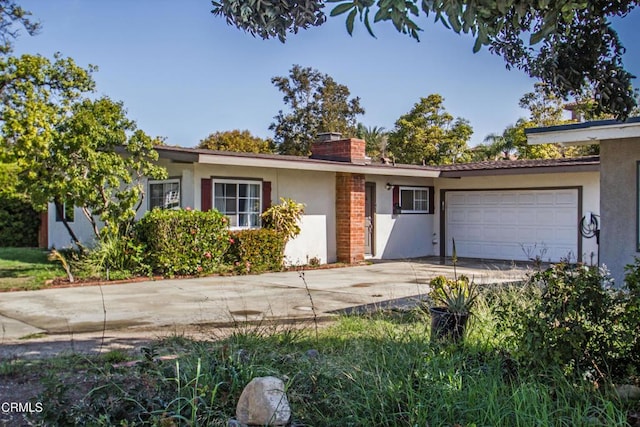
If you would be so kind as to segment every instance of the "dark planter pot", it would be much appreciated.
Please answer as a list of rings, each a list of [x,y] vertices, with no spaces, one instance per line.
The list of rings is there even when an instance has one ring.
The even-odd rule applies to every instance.
[[[446,340],[455,342],[459,342],[463,339],[466,326],[469,317],[469,313],[450,313],[446,307],[430,307],[431,323],[431,341],[442,341]]]

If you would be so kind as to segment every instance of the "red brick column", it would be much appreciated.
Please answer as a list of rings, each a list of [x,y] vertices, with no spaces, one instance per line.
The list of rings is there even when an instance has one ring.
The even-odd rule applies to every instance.
[[[336,173],[336,230],[337,258],[338,262],[351,263],[356,263],[364,260],[365,244],[365,179],[364,174]]]

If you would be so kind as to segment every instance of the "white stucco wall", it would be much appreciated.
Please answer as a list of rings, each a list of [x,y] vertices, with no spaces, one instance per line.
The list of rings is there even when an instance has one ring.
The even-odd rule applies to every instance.
[[[434,178],[385,177],[373,176],[365,176],[366,182],[374,182],[376,186],[376,212],[374,220],[374,253],[372,259],[394,259],[420,257],[434,255],[432,241],[434,222],[434,214],[393,214],[393,190],[386,190],[386,183],[401,186],[434,186]]]
[[[50,203],[48,207],[48,242],[49,248],[63,249],[74,247],[73,242],[68,231],[61,222],[56,221],[56,209],[54,204]],[[68,223],[80,241],[87,246],[91,247],[95,242],[95,235],[91,224],[80,208],[74,208],[74,222]]]
[[[582,215],[589,211],[599,216],[600,212],[600,195],[599,172],[592,172],[512,175],[488,176],[480,176],[457,178],[437,178],[436,183],[436,206],[441,207],[441,190],[471,190],[484,189],[488,190],[495,189],[514,189],[533,188],[538,189],[564,187],[582,187]],[[582,238],[582,261],[590,263],[592,258],[596,264],[598,249],[595,238]],[[434,227],[434,240],[438,241],[437,254],[439,253],[441,209],[436,209]]]
[[[294,265],[307,263],[311,258],[318,258],[322,264],[336,261],[335,197],[335,172],[300,171],[280,169],[198,164],[194,169],[193,178],[194,185],[193,206],[201,207],[201,195],[200,184],[202,178],[249,178],[270,181],[272,190],[271,199],[272,204],[280,203],[280,197],[292,199],[297,202],[305,204],[305,213],[301,221],[301,234],[288,243],[285,252],[286,262]]]

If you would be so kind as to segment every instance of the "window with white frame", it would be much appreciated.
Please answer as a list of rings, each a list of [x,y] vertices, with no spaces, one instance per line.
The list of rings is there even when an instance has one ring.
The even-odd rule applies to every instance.
[[[402,213],[429,213],[429,189],[424,187],[400,187],[400,207]]]
[[[180,201],[180,179],[168,179],[170,180],[154,181],[155,180],[149,181],[149,210],[157,207],[161,209],[166,209],[179,208],[181,204]]]
[[[230,221],[230,226],[234,228],[256,228],[260,226],[260,218],[262,202],[262,185],[260,181],[250,181],[220,180],[214,179],[213,188],[214,208],[228,217]]]

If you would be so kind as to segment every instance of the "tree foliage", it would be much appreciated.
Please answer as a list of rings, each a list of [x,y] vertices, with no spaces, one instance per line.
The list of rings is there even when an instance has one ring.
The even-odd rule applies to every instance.
[[[475,38],[474,52],[488,45],[489,50],[503,57],[508,68],[518,68],[550,85],[551,89],[561,98],[576,96],[588,89],[593,91],[595,103],[594,111],[614,114],[617,119],[626,119],[636,104],[631,85],[632,75],[624,69],[622,62],[624,48],[611,24],[611,17],[624,17],[638,4],[638,0],[617,1],[549,0],[505,0],[486,2],[443,0],[439,1],[415,0],[330,0],[337,4],[330,12],[331,16],[346,14],[346,29],[351,33],[357,16],[373,36],[371,22],[390,21],[397,30],[417,40],[421,29],[415,20],[422,15],[432,17],[457,33],[472,34]],[[299,29],[321,25],[327,20],[323,10],[325,2],[321,0],[260,2],[233,0],[213,1],[213,14],[226,17],[229,24],[264,38],[277,37],[284,42],[288,32],[297,33]]]
[[[399,163],[419,164],[423,163],[432,165],[456,163],[468,160],[468,152],[467,143],[474,132],[466,119],[455,118],[443,108],[444,99],[441,95],[433,94],[425,98],[421,98],[407,114],[403,115],[396,121],[394,129],[389,133],[387,150]]]
[[[487,153],[489,158],[486,160],[493,160],[498,158],[506,160],[510,159],[512,154],[515,154],[518,150],[522,141],[522,136],[524,136],[523,128],[522,128],[517,125],[510,125],[505,128],[502,134],[497,134],[493,133],[486,136],[484,140],[485,143],[489,143]],[[526,145],[526,136],[524,139]]]
[[[21,7],[13,0],[0,0],[0,54],[6,54],[12,51],[13,41],[18,35],[19,31],[16,25],[21,26],[26,30],[28,34],[33,35],[37,33],[40,28],[40,23],[31,19],[31,13],[25,10]]]
[[[311,144],[316,140],[318,133],[327,132],[337,132],[346,137],[356,136],[357,115],[365,114],[358,97],[350,98],[350,92],[347,86],[337,83],[332,77],[309,67],[304,68],[295,64],[290,71],[288,77],[281,76],[272,78],[272,83],[284,94],[283,99],[284,103],[289,106],[289,111],[285,113],[281,109],[270,127],[275,133],[274,139],[279,154],[309,155]]]
[[[374,127],[366,127],[360,122],[357,127],[357,131],[356,136],[365,141],[365,151],[368,156],[375,159],[386,157],[386,153],[388,140],[388,132],[386,132],[384,127],[372,126]]]
[[[135,123],[127,118],[123,106],[105,97],[94,100],[82,98],[95,87],[91,74],[94,68],[86,70],[76,65],[73,60],[56,55],[53,62],[41,56],[24,55],[20,57],[4,57],[0,59],[0,118],[1,132],[0,157],[4,163],[14,163],[19,177],[17,189],[28,193],[35,208],[44,208],[50,202],[67,203],[81,208],[92,225],[96,236],[100,236],[98,225],[100,221],[104,223],[106,231],[113,231],[132,220],[143,195],[141,181],[143,176],[161,178],[165,172],[152,164],[158,155],[153,149],[154,141],[135,127]],[[74,242],[80,243],[68,222],[63,220]]]
[[[224,16],[228,24],[244,30],[254,36],[258,35],[264,39],[278,37],[280,41],[285,42],[287,32],[297,33],[301,29],[306,29],[312,26],[318,26],[325,22],[326,18],[322,10],[325,4],[316,0],[302,0],[291,1],[285,0],[267,1],[269,2],[237,0],[219,2],[214,0],[212,14],[219,16]]]
[[[273,153],[273,142],[254,136],[247,130],[240,131],[236,129],[230,131],[216,132],[209,135],[199,143],[198,148],[225,151],[255,153]]]
[[[548,89],[548,85],[541,83],[536,83],[532,92],[528,92],[521,97],[519,103],[520,107],[529,111],[529,117],[519,119],[516,123],[506,127],[501,134],[493,133],[486,136],[484,140],[485,144],[475,147],[473,151],[474,160],[488,160],[507,159],[514,157],[521,159],[541,159],[595,155],[599,154],[599,148],[598,144],[590,145],[565,147],[557,144],[528,145],[524,129],[536,127],[546,127],[573,123],[577,119],[609,119],[613,117],[601,114],[596,115],[593,109],[593,99],[590,92],[585,92],[569,106],[577,112],[577,118],[566,118],[567,104]]]

